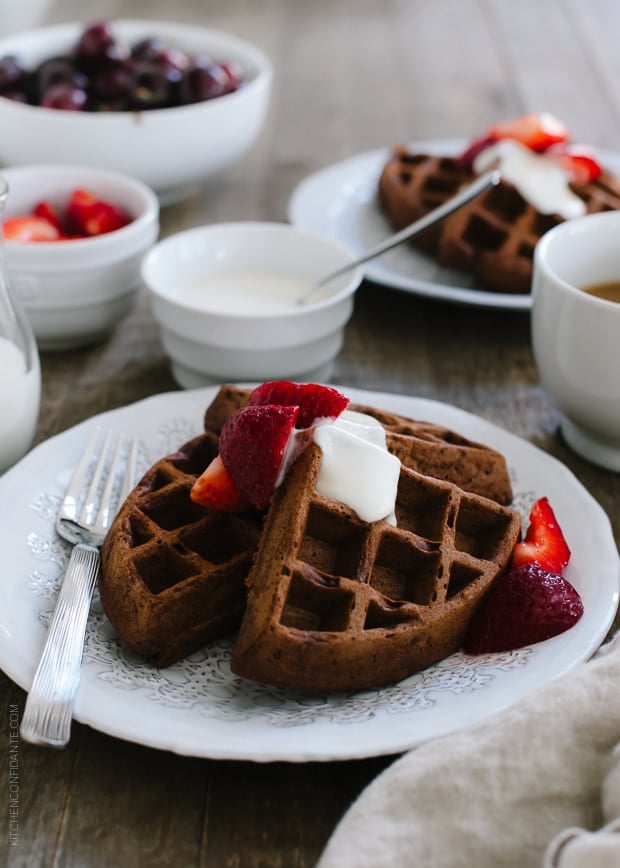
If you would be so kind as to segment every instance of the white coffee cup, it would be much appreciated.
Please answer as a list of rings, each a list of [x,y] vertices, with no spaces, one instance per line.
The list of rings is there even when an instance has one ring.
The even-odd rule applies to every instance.
[[[620,303],[603,299],[583,290],[588,287],[620,281],[620,212],[603,212],[567,221],[547,232],[536,246],[534,260],[532,324],[532,344],[541,382],[562,413],[561,429],[567,443],[578,453],[596,464],[620,472]]]

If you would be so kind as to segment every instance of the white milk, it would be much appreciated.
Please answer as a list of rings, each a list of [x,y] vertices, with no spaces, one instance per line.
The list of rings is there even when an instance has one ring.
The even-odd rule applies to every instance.
[[[242,270],[233,272],[205,276],[183,285],[178,289],[178,299],[195,308],[225,314],[249,314],[258,316],[289,312],[295,308],[296,301],[309,286],[308,279],[295,274],[285,274],[277,272],[254,270]]]
[[[31,370],[27,371],[26,361],[22,352],[15,344],[6,338],[0,336],[0,473],[16,462],[29,448],[33,439],[39,413],[41,384],[38,357]]]

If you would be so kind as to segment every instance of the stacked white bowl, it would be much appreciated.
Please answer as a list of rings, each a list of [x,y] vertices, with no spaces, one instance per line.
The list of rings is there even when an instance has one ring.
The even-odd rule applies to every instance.
[[[131,309],[142,284],[140,269],[143,256],[156,240],[159,232],[159,203],[153,191],[140,181],[123,174],[102,169],[76,166],[30,165],[0,170],[9,187],[5,219],[31,213],[37,203],[44,199],[61,213],[74,190],[81,188],[127,211],[133,220],[126,226],[98,236],[61,241],[29,242],[5,240],[4,249],[9,278],[29,317],[40,349],[67,349],[93,343],[107,336]]]

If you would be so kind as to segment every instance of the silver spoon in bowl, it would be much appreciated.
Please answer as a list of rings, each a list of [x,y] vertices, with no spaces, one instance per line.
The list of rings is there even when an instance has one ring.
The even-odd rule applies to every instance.
[[[419,234],[460,208],[488,188],[498,184],[501,178],[499,169],[493,169],[478,178],[444,203],[411,224],[385,240],[357,259],[329,273],[313,284],[300,295],[296,302],[297,306],[308,304],[313,295],[333,280],[382,254]]]

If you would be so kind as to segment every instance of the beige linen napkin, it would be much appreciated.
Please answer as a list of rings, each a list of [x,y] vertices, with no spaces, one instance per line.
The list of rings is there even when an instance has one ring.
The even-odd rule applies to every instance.
[[[372,782],[349,809],[328,842],[317,868],[388,868],[392,866],[428,868],[620,868],[620,798],[620,745],[613,751],[620,738],[620,635],[598,652],[598,656],[473,728],[432,741],[404,755]]]

